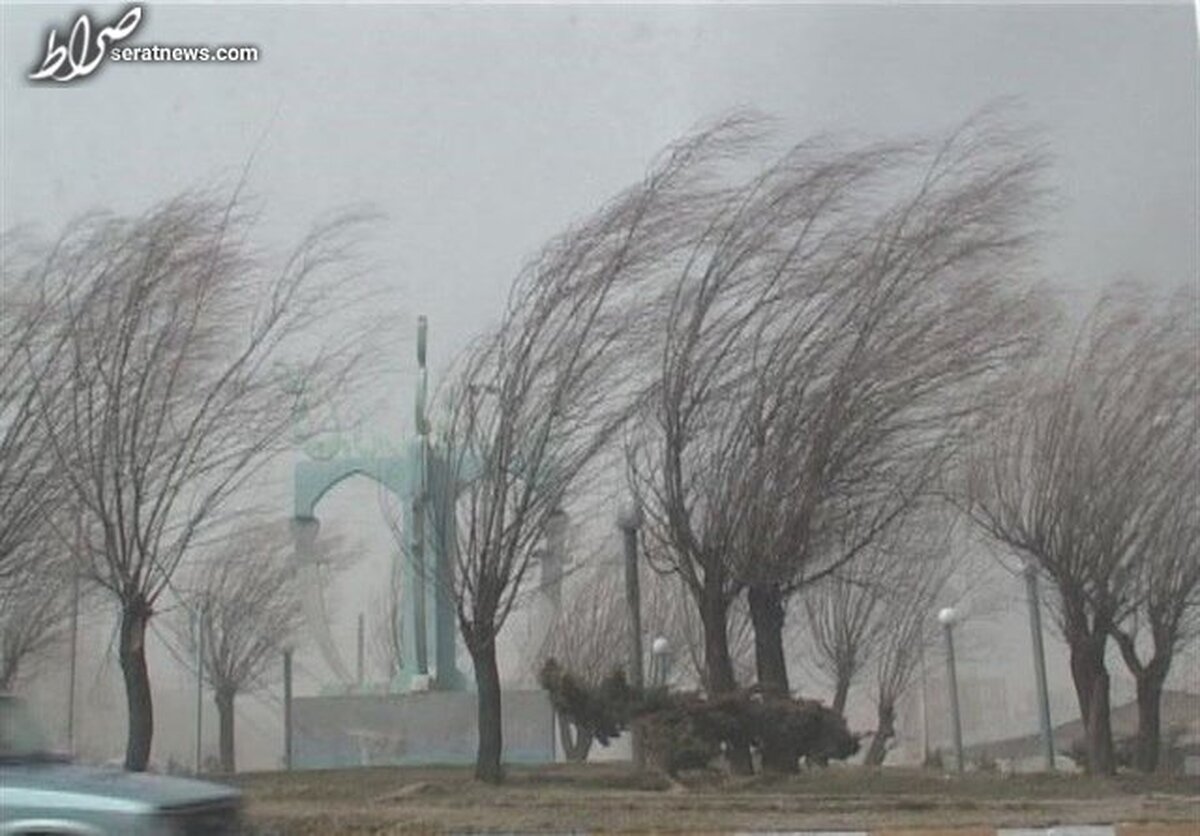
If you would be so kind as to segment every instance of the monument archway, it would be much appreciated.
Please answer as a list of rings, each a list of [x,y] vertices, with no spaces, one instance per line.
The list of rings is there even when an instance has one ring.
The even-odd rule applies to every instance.
[[[432,509],[444,507],[445,490],[452,490],[443,458],[429,444],[425,407],[427,374],[425,363],[426,320],[423,316],[418,319],[417,357],[420,374],[416,402],[417,436],[394,455],[345,457],[299,461],[294,468],[294,504],[292,518],[296,568],[301,575],[310,629],[320,651],[334,673],[344,681],[352,681],[332,638],[324,609],[316,547],[319,524],[316,510],[323,496],[347,478],[364,476],[396,496],[403,511],[402,529],[405,540],[393,554],[391,572],[401,574],[400,620],[403,646],[398,674],[389,685],[391,691],[430,690],[464,690],[469,684],[456,663],[456,618],[452,594],[454,541],[452,515],[432,513]]]

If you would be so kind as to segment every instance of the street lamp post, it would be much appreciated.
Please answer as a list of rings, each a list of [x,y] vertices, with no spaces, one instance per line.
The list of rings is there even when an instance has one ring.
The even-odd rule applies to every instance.
[[[292,707],[293,685],[292,671],[293,649],[288,645],[283,652],[283,688],[284,692],[283,701],[284,736],[284,768],[289,771],[292,769],[293,763]]]
[[[1054,771],[1054,752],[1043,639],[1040,615],[1040,601],[1036,566],[1031,562],[1023,562],[1022,571],[1026,584],[1034,660],[1036,685],[1038,692],[1040,728],[1047,771]]]
[[[619,511],[617,523],[623,534],[624,546],[626,595],[628,611],[628,661],[630,685],[638,692],[644,685],[643,672],[640,607],[637,556],[637,540],[641,519],[640,509],[636,503],[631,503]],[[635,724],[631,736],[632,754],[635,765],[640,769],[644,764],[644,755],[640,731]]]
[[[195,774],[200,775],[202,768],[202,726],[203,704],[203,682],[205,626],[204,622],[205,608],[202,604],[198,611],[194,615],[194,621],[196,641],[196,672],[195,739],[195,759],[194,768]]]
[[[951,706],[954,744],[956,755],[956,771],[962,774],[965,770],[960,712],[953,639],[953,627],[958,615],[953,608],[948,607],[941,610],[938,614],[938,620],[943,625],[946,644],[948,683]]]

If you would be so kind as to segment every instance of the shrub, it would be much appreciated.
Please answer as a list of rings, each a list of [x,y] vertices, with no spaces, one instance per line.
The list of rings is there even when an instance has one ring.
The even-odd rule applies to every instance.
[[[649,764],[668,773],[709,766],[726,747],[749,744],[761,751],[766,743],[793,768],[801,757],[817,763],[850,757],[859,750],[858,738],[850,733],[843,717],[817,701],[765,696],[753,690],[740,691],[710,699],[698,693],[668,693],[664,688],[636,692],[616,670],[597,687],[588,687],[551,659],[544,666],[539,679],[549,694],[553,706],[579,728],[590,730],[602,746],[634,723],[640,728]]]

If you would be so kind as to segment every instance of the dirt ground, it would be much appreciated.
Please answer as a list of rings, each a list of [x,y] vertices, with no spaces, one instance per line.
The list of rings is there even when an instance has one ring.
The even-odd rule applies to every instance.
[[[1124,775],[1106,780],[1064,775],[1006,776],[983,774],[948,776],[919,770],[834,768],[788,777],[759,776],[743,780],[712,774],[690,775],[674,787],[662,778],[636,774],[622,763],[511,768],[502,787],[474,783],[467,768],[386,768],[246,774],[236,780],[247,794],[249,816],[257,834],[378,834],[441,831],[611,831],[712,832],[739,830],[841,830],[894,828],[921,831],[942,827],[1047,827],[1059,824],[1160,823],[1168,827],[1144,829],[1176,836],[1200,832],[1200,779]]]

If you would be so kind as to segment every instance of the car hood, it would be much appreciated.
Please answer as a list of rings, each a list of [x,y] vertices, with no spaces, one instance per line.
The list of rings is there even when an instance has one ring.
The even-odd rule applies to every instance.
[[[127,801],[157,809],[170,809],[238,800],[242,794],[234,788],[202,781],[152,774],[127,772],[118,768],[85,766],[76,764],[35,763],[0,766],[0,787],[7,791],[24,789],[93,796],[120,801]]]

